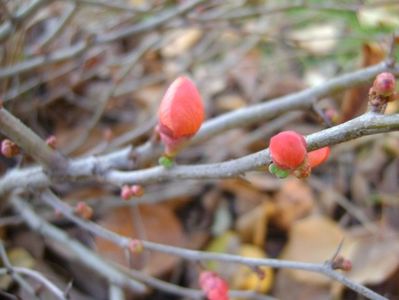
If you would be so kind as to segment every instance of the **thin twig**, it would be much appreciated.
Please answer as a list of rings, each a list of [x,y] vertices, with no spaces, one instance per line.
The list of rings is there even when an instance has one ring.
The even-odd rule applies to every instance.
[[[28,5],[24,6],[20,9],[13,15],[12,19],[7,21],[0,25],[0,43],[2,43],[8,39],[11,35],[13,33],[20,27],[25,23],[43,6],[48,3],[49,0],[32,0]]]
[[[78,10],[78,5],[74,3],[71,6],[66,9],[65,13],[61,17],[57,25],[53,28],[51,32],[50,32],[40,40],[39,44],[34,46],[34,48],[38,49],[42,49],[48,46],[56,37],[60,35],[63,30],[66,26],[72,19]]]
[[[55,174],[60,174],[65,171],[68,165],[68,160],[58,152],[52,149],[37,135],[33,131],[5,109],[0,107],[0,131],[23,149],[26,153],[30,155],[47,170]]]
[[[14,271],[22,275],[28,276],[34,279],[40,283],[48,289],[57,299],[66,300],[67,298],[64,292],[60,289],[48,279],[40,273],[34,270],[32,270],[27,268],[17,267],[13,267]]]
[[[15,272],[15,268],[14,267],[11,263],[9,259],[6,251],[2,241],[0,239],[0,256],[5,267],[6,273],[10,275],[14,281],[16,281],[21,287],[23,289],[32,297],[37,300],[39,299],[36,295],[34,290],[31,285],[22,278],[18,272]]]
[[[216,261],[243,264],[252,267],[267,266],[275,268],[281,268],[302,270],[307,271],[324,274],[328,277],[340,282],[353,290],[369,299],[378,300],[388,300],[381,296],[369,289],[361,285],[350,280],[343,275],[333,270],[329,264],[325,264],[307,263],[274,259],[260,259],[244,257],[229,254],[206,252],[181,248],[167,245],[160,244],[148,241],[141,241],[145,249],[160,252],[179,257],[192,261]],[[81,228],[86,230],[96,235],[112,242],[124,249],[128,247],[131,239],[112,232],[95,223],[81,219],[74,215],[71,207],[57,198],[53,193],[47,190],[41,194],[43,200],[49,205],[57,209],[68,219],[76,224]]]
[[[53,226],[35,214],[28,204],[15,195],[13,195],[11,203],[16,211],[17,211],[32,230],[36,231],[40,234],[55,241],[64,248],[75,254],[74,257],[78,262],[94,271],[109,281],[107,282],[123,287],[128,288],[129,290],[141,293],[145,292],[146,288],[144,285],[126,276],[108,264],[100,257],[76,241],[72,239],[63,231]]]
[[[92,117],[89,121],[86,129],[82,132],[80,132],[79,137],[72,142],[64,149],[64,153],[70,153],[72,152],[82,145],[82,144],[87,138],[98,122],[103,114],[109,100],[113,97],[116,90],[120,83],[127,77],[143,55],[154,46],[158,42],[159,38],[157,35],[154,35],[143,41],[143,42],[134,53],[132,53],[126,65],[116,77],[113,84],[109,88],[103,95],[96,106],[96,109]]]
[[[128,37],[150,31],[172,20],[176,17],[187,13],[200,4],[207,0],[193,0],[191,1],[187,1],[176,7],[165,11],[147,20],[129,27],[102,34],[98,34],[97,36],[77,43],[69,47],[63,48],[46,55],[37,56],[14,65],[0,69],[0,79],[3,79],[27,72],[40,66],[44,66],[68,60],[78,56],[94,46],[110,43]],[[1,41],[1,30],[0,32],[0,43]]]

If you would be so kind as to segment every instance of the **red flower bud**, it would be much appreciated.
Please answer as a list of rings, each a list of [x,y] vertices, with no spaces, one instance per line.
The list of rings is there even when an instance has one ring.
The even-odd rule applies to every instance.
[[[327,147],[324,147],[317,150],[312,151],[308,153],[308,161],[311,168],[317,167],[318,166],[323,163],[328,159],[330,153],[330,149],[327,145]]]
[[[75,213],[81,217],[85,219],[91,219],[91,218],[93,214],[93,209],[88,205],[85,202],[81,201],[76,205],[75,209]]]
[[[271,138],[269,148],[271,157],[274,163],[281,168],[286,169],[295,169],[301,165],[304,161],[306,157],[307,153],[306,146],[306,142],[303,136],[293,131],[285,131],[276,135]]]
[[[389,96],[393,94],[394,94],[396,87],[396,82],[395,78],[393,74],[388,72],[384,72],[379,74],[378,74],[373,84],[373,90],[378,94],[376,95]]]
[[[133,239],[129,242],[128,247],[128,248],[132,254],[140,254],[142,253],[144,249],[143,245],[140,240],[134,239]]]
[[[121,193],[120,195],[123,200],[129,200],[133,195],[132,191],[131,190],[130,186],[126,185],[124,185],[123,187],[122,185]]]
[[[51,148],[54,149],[56,149],[57,144],[57,140],[55,136],[53,135],[49,136],[46,140],[46,144]]]
[[[144,194],[144,188],[140,185],[134,185],[130,187],[130,190],[133,196],[140,197]]]
[[[14,157],[20,153],[20,150],[18,146],[12,141],[8,139],[4,139],[1,144],[1,152],[5,157],[10,158]]]
[[[337,270],[342,270],[346,272],[348,272],[352,270],[352,262],[348,259],[340,255],[336,257],[335,258],[331,263],[332,269]]]
[[[165,144],[167,153],[176,150],[181,142],[193,136],[200,128],[204,119],[204,108],[201,97],[194,83],[188,77],[179,77],[168,88],[161,102],[158,113],[159,120],[158,129],[162,142]]]
[[[199,280],[199,284],[201,288],[205,294],[208,300],[228,300],[228,284],[220,277],[216,274],[217,273],[207,271],[203,271],[200,275]]]

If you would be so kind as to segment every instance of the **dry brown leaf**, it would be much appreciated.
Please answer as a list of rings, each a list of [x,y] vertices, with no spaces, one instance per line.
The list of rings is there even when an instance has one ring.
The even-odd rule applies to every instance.
[[[246,102],[242,97],[237,94],[228,94],[226,95],[222,95],[216,98],[216,108],[222,112],[224,112],[238,109],[246,106]]]
[[[305,181],[300,180],[295,178],[289,178],[284,181],[281,190],[277,194],[275,199],[276,203],[275,213],[272,219],[273,222],[279,226],[285,229],[290,228],[295,221],[309,214],[313,209],[315,200],[311,190]]]
[[[142,222],[141,225],[132,208],[121,207],[112,209],[98,224],[120,235],[132,238],[143,238],[155,242],[168,245],[185,247],[185,238],[180,224],[172,211],[164,206],[160,205],[139,205],[139,210]],[[145,272],[155,276],[171,270],[175,266],[179,259],[175,257],[157,252],[145,252],[141,255],[137,256],[133,256],[133,266],[138,267],[142,267]],[[101,238],[97,237],[95,243],[98,252],[105,257],[126,266],[128,265],[124,251],[114,244]],[[139,226],[142,226],[144,237],[139,236]]]
[[[336,47],[338,36],[338,28],[337,24],[319,24],[317,25],[313,25],[310,27],[305,28],[296,30],[290,33],[289,38],[293,41],[300,47],[313,54],[318,55],[324,55],[329,53]]]
[[[352,238],[352,250],[349,257],[352,262],[352,271],[347,274],[349,278],[362,284],[377,284],[382,282],[391,276],[396,271],[399,266],[399,240],[396,232],[386,230],[385,232],[382,232],[377,236],[369,234],[366,236],[361,236],[356,238]]]
[[[263,247],[267,233],[267,228],[270,217],[272,215],[275,213],[275,204],[268,201],[263,203],[246,213],[245,213],[239,217],[236,223],[236,228],[238,233],[240,237],[243,242],[249,242],[259,247]]]
[[[236,211],[238,215],[240,215],[251,210],[260,204],[266,201],[270,200],[270,197],[264,193],[258,191],[253,188],[253,186],[248,183],[241,180],[232,179],[230,180],[226,180],[219,182],[219,187],[223,190],[230,192],[236,197]]]
[[[255,95],[258,84],[257,83],[258,77],[260,73],[262,55],[259,49],[253,49],[238,61],[234,68],[231,72],[231,77],[240,88],[247,99],[251,99]]]
[[[345,235],[345,232],[334,222],[327,218],[320,216],[312,216],[295,223],[291,228],[289,235],[289,240],[281,255],[280,259],[314,263],[322,263],[327,260],[331,259]],[[287,273],[298,281],[316,285],[326,285],[332,281],[324,275],[298,270],[288,270]],[[345,237],[345,242],[340,253],[345,256],[349,249],[350,241],[348,237]]]
[[[283,269],[278,272],[276,277],[275,284],[273,288],[274,293],[272,294],[278,299],[284,299],[307,300],[320,300],[331,299],[330,294],[330,287],[328,286],[313,285],[313,284],[297,280],[293,278],[287,269]]]
[[[168,36],[166,40],[166,44],[161,50],[162,55],[166,57],[177,57],[183,54],[193,47],[199,40],[203,34],[202,30],[195,28],[188,28],[184,29],[178,29],[168,34]]]
[[[399,5],[394,6],[392,5],[390,6],[379,7],[367,8],[363,8],[358,11],[357,16],[360,24],[364,26],[375,27],[381,26],[385,26],[398,27],[399,25]]]

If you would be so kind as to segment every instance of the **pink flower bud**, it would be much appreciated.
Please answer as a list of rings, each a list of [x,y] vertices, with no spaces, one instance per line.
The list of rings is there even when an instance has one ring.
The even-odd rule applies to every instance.
[[[130,187],[130,190],[133,196],[140,197],[144,194],[144,188],[140,185],[134,185]]]
[[[93,214],[93,211],[91,207],[84,202],[82,201],[80,201],[75,207],[75,213],[84,219],[91,219]]]
[[[314,168],[325,162],[328,158],[330,153],[330,149],[327,145],[327,147],[324,147],[317,150],[312,151],[308,153],[308,161],[311,168]]]
[[[332,262],[331,267],[332,265],[332,269],[337,270],[335,269],[346,271],[344,272],[348,272],[351,271],[352,267],[352,262],[348,259],[340,255],[336,257],[335,258]]]
[[[228,300],[228,284],[220,277],[216,274],[217,273],[206,271],[202,271],[199,277],[199,284],[202,290],[206,296],[208,300]]]
[[[135,239],[133,239],[129,242],[128,247],[129,251],[133,254],[140,254],[142,253],[144,249],[143,245],[140,240]]]
[[[162,141],[166,147],[166,152],[174,152],[184,140],[188,139],[194,135],[200,128],[204,119],[204,108],[201,97],[194,83],[188,78],[183,76],[176,79],[168,88],[161,102],[158,112],[159,121],[158,130]]]
[[[57,144],[57,140],[55,136],[53,135],[49,136],[46,140],[46,144],[51,148],[54,149],[56,149]]]
[[[306,157],[307,153],[306,146],[306,142],[303,136],[293,131],[284,131],[272,137],[270,140],[269,148],[271,157],[274,163],[281,168],[286,169],[292,170],[298,168],[304,161]]]
[[[133,195],[132,191],[131,190],[130,186],[126,185],[124,185],[124,187],[123,185],[121,189],[121,193],[120,195],[123,200],[129,200]]]
[[[395,78],[393,74],[388,72],[385,72],[378,74],[373,84],[373,89],[376,93],[376,94],[384,96],[389,96],[395,93],[396,86],[396,82]]]
[[[10,158],[14,157],[20,153],[20,150],[18,146],[12,141],[8,139],[4,139],[1,144],[1,152],[5,157]]]

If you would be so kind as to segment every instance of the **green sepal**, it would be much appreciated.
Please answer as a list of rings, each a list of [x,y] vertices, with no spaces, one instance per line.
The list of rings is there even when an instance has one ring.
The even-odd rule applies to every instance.
[[[288,177],[290,173],[289,171],[283,169],[279,169],[279,167],[275,174],[278,178],[282,179]]]
[[[169,157],[165,156],[161,156],[158,161],[158,163],[167,169],[169,169],[173,166],[174,162],[174,160]]]
[[[272,164],[269,165],[268,169],[270,173],[275,175],[277,177],[282,179],[283,178],[287,178],[285,177],[289,176],[290,172],[289,170],[282,169],[280,168],[276,165],[272,163]]]

